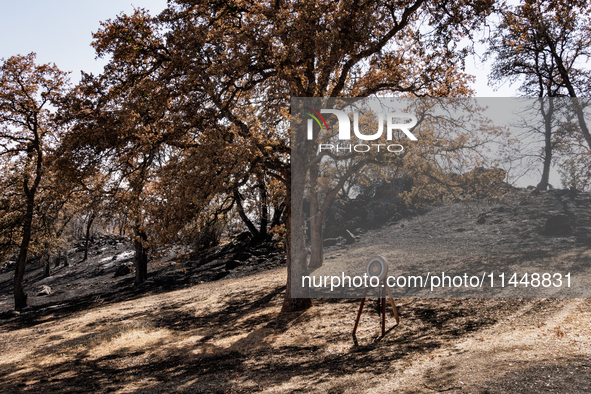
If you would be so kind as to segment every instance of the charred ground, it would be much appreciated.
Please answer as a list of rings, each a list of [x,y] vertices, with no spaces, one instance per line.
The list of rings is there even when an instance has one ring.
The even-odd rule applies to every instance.
[[[402,322],[397,327],[389,313],[387,336],[379,338],[379,319],[372,299],[364,312],[358,333],[359,346],[354,345],[350,335],[359,300],[352,299],[315,300],[313,308],[303,313],[280,314],[285,281],[284,254],[271,243],[250,245],[241,239],[199,254],[178,248],[149,264],[150,280],[140,287],[134,287],[131,273],[114,278],[115,270],[131,262],[131,248],[123,238],[103,236],[94,240],[90,258],[81,264],[81,250],[72,252],[69,267],[52,268],[52,277],[42,279],[43,267],[30,265],[26,279],[32,307],[19,314],[12,312],[10,267],[0,274],[0,331],[1,345],[0,382],[4,392],[195,392],[216,393],[249,392],[328,392],[332,393],[387,392],[471,392],[480,393],[525,392],[589,392],[591,388],[591,304],[588,299],[396,299]],[[589,262],[591,196],[581,192],[570,198],[567,191],[533,192],[522,189],[505,201],[485,204],[462,215],[453,215],[453,224],[444,216],[451,208],[440,207],[414,218],[403,218],[378,229],[364,230],[356,243],[331,246],[327,253],[328,263],[350,253],[368,238],[402,228],[415,229],[426,238],[440,226],[450,226],[454,236],[477,236],[476,231],[490,231],[489,248],[505,248],[513,242],[528,242],[533,250],[540,244],[578,248]],[[571,228],[567,233],[547,234],[546,219],[557,214],[567,214]],[[36,295],[41,286],[51,286],[51,295]],[[449,243],[443,236],[433,242]]]

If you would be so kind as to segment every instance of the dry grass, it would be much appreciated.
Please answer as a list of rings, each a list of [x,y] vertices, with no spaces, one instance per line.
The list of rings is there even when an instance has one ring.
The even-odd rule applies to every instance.
[[[466,391],[471,392],[505,392],[519,386],[524,375],[532,376],[531,367],[538,371],[554,367],[557,372],[548,372],[555,389],[560,378],[579,379],[568,384],[582,392],[589,382],[591,343],[591,306],[589,300],[398,300],[402,320],[400,326],[392,328],[382,340],[378,338],[379,320],[371,300],[363,315],[358,334],[360,347],[354,346],[350,334],[358,305],[357,300],[323,300],[304,313],[280,315],[285,270],[275,270],[236,280],[226,280],[132,300],[109,303],[95,303],[93,308],[66,315],[56,311],[28,322],[7,322],[0,326],[0,386],[3,392],[110,392],[118,393],[199,392],[225,393],[260,392],[274,393],[301,392],[345,393]],[[395,320],[388,315],[388,328]]]

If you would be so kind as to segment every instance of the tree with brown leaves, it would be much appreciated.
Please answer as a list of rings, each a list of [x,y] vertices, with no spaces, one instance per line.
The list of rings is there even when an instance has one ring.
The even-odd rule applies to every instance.
[[[287,191],[287,212],[302,212],[303,189],[289,187],[304,181],[292,177],[308,173],[309,167],[292,172],[285,155],[291,150],[286,123],[289,119],[289,97],[359,97],[385,93],[442,96],[463,96],[468,94],[465,82],[468,77],[461,72],[464,52],[457,50],[457,44],[488,12],[493,2],[487,1],[433,2],[424,0],[375,2],[315,1],[221,1],[201,2],[176,0],[160,16],[167,29],[167,46],[171,59],[171,67],[184,76],[177,88],[185,93],[190,111],[183,112],[185,124],[202,126],[206,129],[227,135],[231,144],[226,149],[235,150],[238,143],[247,145],[248,160],[262,164],[267,174],[283,181]],[[310,307],[310,299],[291,297],[291,274],[306,273],[307,258],[292,260],[292,256],[304,253],[303,237],[294,234],[287,243],[288,263],[288,279],[284,310],[295,310]],[[294,219],[303,226],[303,216],[293,217],[287,214],[288,230]]]
[[[13,228],[20,231],[10,233],[10,244],[18,244],[18,255],[14,279],[15,310],[27,307],[27,296],[23,287],[23,277],[31,243],[35,235],[35,221],[38,216],[38,206],[44,182],[48,177],[52,152],[60,142],[61,128],[55,121],[51,108],[59,105],[61,99],[67,88],[67,74],[50,64],[35,65],[35,53],[24,56],[15,56],[3,61],[0,67],[0,161],[2,182],[7,184],[7,188],[2,190],[3,196],[12,207],[20,205],[20,209],[10,215],[3,216],[0,220],[12,221]]]

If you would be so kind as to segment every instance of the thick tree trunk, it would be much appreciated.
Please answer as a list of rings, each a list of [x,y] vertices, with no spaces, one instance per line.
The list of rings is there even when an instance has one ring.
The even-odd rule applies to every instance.
[[[323,224],[316,218],[310,221],[310,225],[311,239],[310,243],[311,251],[311,255],[309,265],[309,270],[312,271],[321,267],[323,263]]]
[[[50,276],[50,264],[51,258],[49,254],[47,254],[43,256],[44,272],[43,277],[46,278]]]
[[[260,239],[260,232],[248,217],[244,211],[242,203],[242,198],[240,194],[237,189],[234,189],[234,198],[236,202],[236,207],[237,205],[239,215],[253,236],[253,240],[257,240]]]
[[[135,285],[139,285],[143,283],[147,280],[147,262],[148,258],[147,253],[147,249],[144,244],[147,239],[146,233],[140,231],[136,231],[136,238],[134,241],[134,247],[135,251],[134,264],[136,272],[135,273]]]
[[[308,266],[311,271],[321,267],[323,263],[323,228],[324,218],[319,211],[318,182],[319,170],[318,165],[313,165],[310,169],[310,210],[309,214],[310,218],[310,238],[311,254]]]
[[[85,239],[85,245],[84,256],[82,261],[86,261],[88,257],[89,242],[90,234],[90,230],[93,222],[95,218],[95,216],[94,211],[89,217],[88,222],[87,220]]]
[[[591,151],[591,134],[587,125],[581,104],[580,103],[577,97],[573,98],[575,110],[578,120],[581,131],[588,145]]]
[[[545,140],[544,159],[542,177],[540,183],[535,187],[539,190],[547,190],[549,183],[549,175],[551,167],[551,163],[553,154],[552,129],[552,121],[554,110],[554,106],[553,97],[549,98],[549,107],[547,112],[545,109],[544,102],[544,98],[540,98],[540,106],[544,121],[545,133],[544,131]]]
[[[124,213],[119,213],[119,215],[117,217],[117,221],[118,233],[121,238],[124,234],[125,236],[127,221],[127,217],[122,214]]]
[[[259,233],[260,239],[266,239],[268,232],[267,233],[268,220],[268,212],[267,197],[264,182],[261,178],[259,185],[260,196],[261,202],[261,220],[259,228]]]
[[[289,312],[305,310],[311,307],[312,303],[309,297],[309,289],[301,288],[302,276],[307,274],[307,254],[305,247],[303,228],[304,223],[303,206],[303,197],[305,181],[305,168],[301,166],[291,172],[292,179],[287,179],[288,190],[286,198],[286,211],[285,215],[287,232],[286,241],[287,265],[287,278],[286,291],[283,305],[282,312]],[[291,184],[291,191],[288,189]]]
[[[15,270],[15,274],[13,283],[14,289],[15,309],[20,310],[27,307],[27,296],[24,290],[23,282],[28,251],[31,238],[34,203],[34,195],[27,197],[27,209],[24,220],[22,238]]]
[[[311,239],[311,257],[309,265],[310,270],[316,269],[321,267],[323,263],[323,229],[324,219],[327,211],[330,206],[347,180],[354,174],[361,170],[368,162],[364,160],[349,168],[346,173],[342,176],[337,185],[330,190],[326,195],[322,204],[318,198],[317,181],[319,175],[317,166],[312,166],[310,171],[311,187],[310,217]]]
[[[569,95],[573,100],[574,107],[582,133],[591,151],[591,134],[587,125],[583,111],[583,109],[579,101],[575,90],[570,80],[570,77],[566,68],[564,65],[563,60],[552,38],[545,32],[545,36],[547,43],[551,50],[552,55],[556,63],[558,70],[565,85],[569,93]]]
[[[285,203],[281,203],[274,211],[273,216],[271,223],[271,228],[275,227],[280,225],[281,221],[285,208]]]

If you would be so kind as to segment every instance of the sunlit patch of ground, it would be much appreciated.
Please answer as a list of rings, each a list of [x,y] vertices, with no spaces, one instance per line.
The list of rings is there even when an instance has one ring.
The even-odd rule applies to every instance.
[[[401,320],[398,327],[389,311],[386,319],[388,334],[379,339],[380,325],[375,300],[368,300],[358,330],[359,347],[353,344],[351,332],[359,300],[316,300],[314,308],[302,313],[280,315],[285,279],[285,270],[275,270],[236,280],[227,280],[128,301],[97,305],[91,309],[64,315],[46,315],[38,321],[20,325],[16,320],[0,325],[0,386],[3,392],[194,392],[219,393],[266,392],[270,393],[307,392],[361,393],[392,392],[506,392],[520,389],[523,384],[539,388],[544,376],[550,376],[551,386],[556,390],[570,386],[582,392],[588,382],[591,348],[591,304],[589,300],[507,299],[397,299]]]

